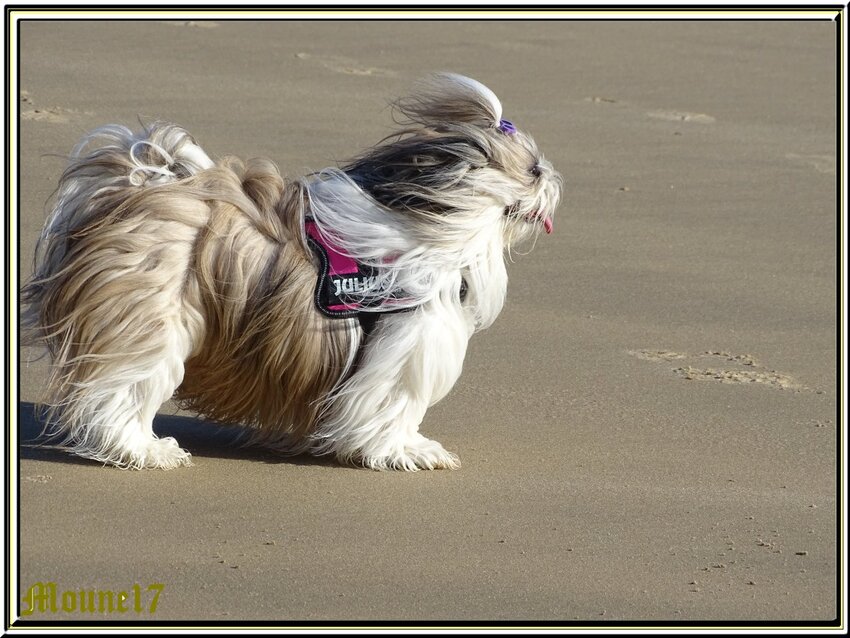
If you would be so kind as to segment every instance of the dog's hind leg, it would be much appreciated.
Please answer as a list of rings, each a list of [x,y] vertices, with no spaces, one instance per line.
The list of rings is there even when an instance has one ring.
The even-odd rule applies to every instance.
[[[83,457],[128,469],[159,468],[167,469],[191,464],[190,455],[171,437],[160,438],[153,432],[152,423],[158,409],[172,394],[183,378],[183,362],[188,350],[187,335],[175,320],[165,321],[161,329],[145,347],[144,352],[132,352],[132,345],[122,352],[111,355],[80,356],[72,365],[77,369],[72,372],[77,381],[64,386],[69,390],[58,405],[58,422],[69,450]],[[87,358],[93,362],[88,375],[81,374]]]
[[[184,224],[161,225],[162,235],[171,241],[154,244],[155,235],[138,226],[127,229],[124,224],[116,223],[81,238],[69,266],[40,282],[30,312],[40,341],[49,347],[53,360],[47,392],[48,431],[63,437],[62,443],[78,455],[125,468],[169,468],[188,463],[190,456],[171,438],[157,439],[151,426],[157,410],[182,382],[185,361],[203,333],[203,321],[198,310],[185,300],[188,247],[195,232]]]
[[[205,196],[180,182],[213,167],[213,162],[182,128],[159,122],[137,134],[121,126],[106,126],[85,137],[75,150],[60,183],[54,207],[42,231],[32,277],[21,292],[27,308],[22,317],[22,327],[33,345],[46,344],[54,361],[47,390],[48,431],[64,437],[64,444],[81,456],[128,468],[169,467],[189,463],[189,455],[171,438],[157,439],[151,426],[156,411],[182,381],[185,360],[202,329],[200,310],[185,299],[192,286],[193,252],[201,229],[207,228],[211,213]]]

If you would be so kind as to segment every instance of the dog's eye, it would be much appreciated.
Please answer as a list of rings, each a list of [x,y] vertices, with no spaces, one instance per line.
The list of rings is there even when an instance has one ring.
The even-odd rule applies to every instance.
[[[538,178],[542,175],[542,171],[539,165],[535,164],[529,170],[529,172],[533,177]]]
[[[507,216],[512,216],[516,214],[519,210],[521,206],[521,202],[516,202],[513,204],[505,207],[504,214]]]

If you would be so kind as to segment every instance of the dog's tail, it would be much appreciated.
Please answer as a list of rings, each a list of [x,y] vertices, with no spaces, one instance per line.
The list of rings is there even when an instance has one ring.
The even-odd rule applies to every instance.
[[[124,126],[110,125],[99,128],[85,136],[72,151],[69,164],[61,177],[55,203],[42,231],[39,248],[55,239],[98,221],[91,217],[103,208],[94,204],[98,198],[109,193],[122,192],[129,197],[139,190],[189,177],[215,165],[210,158],[184,129],[172,124],[156,122],[137,133]]]
[[[214,162],[184,129],[169,123],[155,122],[137,133],[121,125],[111,125],[98,128],[84,137],[73,150],[68,165],[61,178],[52,209],[43,227],[36,247],[32,276],[22,290],[22,303],[30,307],[23,312],[22,320],[23,336],[29,342],[41,340],[38,332],[39,310],[46,285],[61,272],[69,253],[73,248],[75,235],[107,221],[104,216],[141,191],[189,177],[214,166]],[[111,199],[112,206],[104,206],[105,199]]]

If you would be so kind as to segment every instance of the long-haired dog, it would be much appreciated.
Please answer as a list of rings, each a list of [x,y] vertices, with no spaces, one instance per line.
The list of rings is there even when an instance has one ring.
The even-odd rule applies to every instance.
[[[183,128],[158,122],[137,133],[120,126],[104,126],[83,139],[73,153],[37,246],[34,274],[23,290],[23,324],[31,340],[45,344],[52,358],[46,421],[65,446],[81,456],[126,468],[172,468],[191,461],[174,438],[157,438],[151,424],[160,405],[173,396],[179,404],[215,421],[251,426],[252,440],[287,452],[326,455],[376,469],[455,468],[458,458],[417,431],[427,409],[447,394],[459,377],[470,335],[495,321],[506,296],[505,252],[513,245],[551,227],[562,181],[530,136],[502,118],[502,106],[492,91],[475,80],[453,74],[437,74],[395,104],[403,128],[340,169],[330,168],[297,180],[285,180],[270,160],[212,160]]]

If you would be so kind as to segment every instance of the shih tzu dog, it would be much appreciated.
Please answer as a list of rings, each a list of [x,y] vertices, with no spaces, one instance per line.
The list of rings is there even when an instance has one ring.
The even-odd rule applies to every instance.
[[[212,160],[183,128],[158,122],[137,134],[122,126],[106,126],[86,136],[74,150],[38,243],[33,276],[23,289],[23,323],[31,342],[45,344],[52,358],[47,401],[47,428],[77,455],[125,468],[171,468],[191,462],[174,438],[157,438],[151,424],[160,405],[173,396],[180,405],[216,421],[250,426],[251,440],[290,453],[326,455],[374,469],[414,470],[457,467],[457,457],[417,431],[427,409],[446,395],[460,375],[469,337],[496,320],[506,296],[505,253],[515,244],[551,228],[563,181],[529,136],[503,117],[497,95],[479,82],[456,74],[438,74],[420,83],[412,95],[395,103],[402,129],[341,168],[329,168],[296,180],[284,179],[270,160]]]

